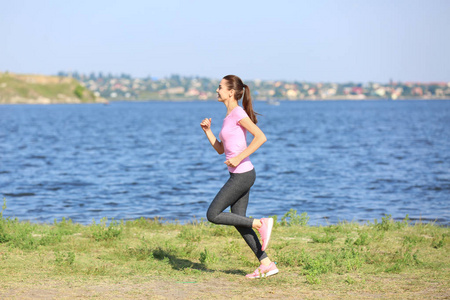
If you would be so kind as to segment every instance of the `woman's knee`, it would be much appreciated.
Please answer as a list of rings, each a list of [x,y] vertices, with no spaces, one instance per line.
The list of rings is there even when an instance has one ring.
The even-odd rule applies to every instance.
[[[216,219],[218,215],[217,213],[210,209],[208,209],[206,216],[207,216],[207,220],[212,223],[216,223]]]

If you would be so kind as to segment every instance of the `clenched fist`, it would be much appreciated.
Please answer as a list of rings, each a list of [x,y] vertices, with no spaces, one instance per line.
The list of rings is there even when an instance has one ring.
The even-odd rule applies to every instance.
[[[200,125],[202,129],[206,132],[206,131],[210,130],[211,126],[211,118],[205,118],[201,123]]]

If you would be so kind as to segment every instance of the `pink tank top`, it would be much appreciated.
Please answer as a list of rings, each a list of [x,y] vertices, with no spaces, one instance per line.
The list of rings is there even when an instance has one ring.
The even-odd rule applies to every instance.
[[[239,121],[248,116],[242,107],[237,106],[226,116],[223,122],[222,128],[220,132],[219,137],[223,144],[226,157],[227,160],[231,158],[236,156],[242,152],[247,148],[247,144],[246,137],[247,130],[239,124]],[[243,159],[237,167],[228,167],[229,172],[234,173],[242,173],[250,171],[254,168],[248,156],[247,158]]]

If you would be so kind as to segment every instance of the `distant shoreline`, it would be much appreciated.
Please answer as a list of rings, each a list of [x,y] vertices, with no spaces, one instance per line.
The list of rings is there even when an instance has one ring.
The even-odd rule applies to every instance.
[[[216,101],[215,90],[219,82],[215,79],[173,76],[159,80],[149,78],[141,79],[128,76],[114,77],[98,77],[94,75],[88,76],[77,74],[60,74],[53,76],[34,74],[18,74],[6,72],[0,72],[0,104],[46,104],[107,103],[114,101],[156,101],[175,102],[198,101]],[[375,83],[325,83],[248,80],[248,86],[253,91],[252,96],[255,101],[266,101],[276,105],[281,101],[336,101],[393,100],[450,100],[450,82],[432,82],[428,83],[414,82],[391,82],[387,84]]]
[[[157,99],[135,100],[130,100],[120,99],[107,101],[87,102],[46,102],[42,102],[35,99],[31,99],[24,101],[16,102],[0,103],[0,105],[50,105],[59,104],[57,105],[66,104],[102,104],[107,105],[111,103],[120,102],[138,103],[149,102],[214,102],[218,100],[214,99],[205,100],[195,99],[184,99],[180,98],[178,99]],[[255,102],[272,102],[270,101],[279,102],[311,102],[316,101],[320,102],[333,101],[392,101],[432,101],[436,100],[440,101],[444,100],[450,100],[450,98],[433,97],[433,98],[418,97],[404,98],[394,99],[396,100],[385,98],[366,98],[362,99],[350,98],[345,98],[340,97],[336,98],[324,98],[322,99],[316,98],[294,99],[296,100],[286,99],[254,99]]]

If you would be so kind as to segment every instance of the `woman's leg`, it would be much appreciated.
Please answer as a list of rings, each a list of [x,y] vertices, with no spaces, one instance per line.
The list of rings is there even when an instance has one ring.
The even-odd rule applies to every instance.
[[[265,252],[261,250],[261,244],[257,236],[252,227],[257,228],[261,227],[261,222],[262,221],[246,217],[246,212],[248,205],[250,189],[254,182],[256,177],[255,169],[245,173],[231,173],[230,178],[215,197],[210,206],[207,213],[207,217],[209,221],[216,224],[229,225],[235,226],[261,263],[267,265],[271,263]],[[231,205],[231,213],[222,211]]]
[[[228,207],[233,205],[240,199],[247,194],[254,182],[256,177],[255,171],[253,170],[243,173],[231,173],[229,179],[216,196],[209,207],[207,214],[207,219],[211,222],[216,224],[229,225],[252,228],[253,223],[253,219],[240,214],[225,212],[223,211]]]
[[[235,227],[243,237],[247,244],[255,254],[259,261],[265,260],[265,262],[270,263],[270,260],[268,260],[267,254],[261,250],[261,244],[254,230],[251,228],[240,226],[235,226]],[[231,206],[231,212],[242,216],[246,216],[246,211],[248,206],[250,190],[247,193]]]

